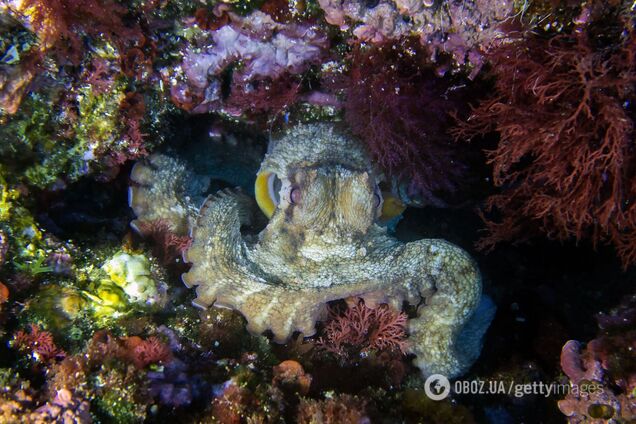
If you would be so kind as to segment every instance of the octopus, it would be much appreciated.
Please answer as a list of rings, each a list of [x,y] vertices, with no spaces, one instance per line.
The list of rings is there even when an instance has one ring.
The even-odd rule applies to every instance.
[[[459,247],[440,239],[426,239],[405,243],[391,236],[379,222],[383,214],[395,212],[395,202],[379,190],[380,177],[362,144],[344,128],[332,123],[299,124],[272,140],[256,177],[254,198],[238,190],[224,190],[203,198],[207,181],[189,171],[186,163],[170,156],[155,154],[132,168],[129,202],[138,219],[131,224],[135,229],[144,221],[162,219],[173,223],[175,231],[189,231],[193,242],[184,254],[184,260],[193,265],[181,278],[187,287],[196,287],[195,306],[206,308],[212,305],[234,309],[245,317],[248,331],[257,335],[268,331],[276,343],[285,343],[295,331],[311,337],[328,301],[361,297],[367,305],[387,304],[401,311],[405,303],[417,307],[417,315],[408,321],[408,348],[423,375],[441,374],[451,378],[463,374],[478,357],[484,334],[493,316],[494,307],[488,297],[482,295],[482,279],[475,261]],[[267,218],[267,223],[260,233],[252,234],[247,231],[259,218]],[[203,200],[201,208],[196,207],[198,200]]]

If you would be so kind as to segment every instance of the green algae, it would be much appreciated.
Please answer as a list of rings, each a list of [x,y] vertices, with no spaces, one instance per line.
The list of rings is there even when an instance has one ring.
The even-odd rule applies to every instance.
[[[26,310],[27,317],[25,322],[34,323],[44,328],[55,330],[63,329],[71,325],[74,321],[82,316],[86,306],[87,300],[80,291],[73,288],[56,285],[47,285],[40,289],[35,297],[34,297],[27,303]]]
[[[7,234],[9,241],[9,251],[8,256],[19,270],[30,275],[35,275],[50,271],[43,263],[49,253],[46,244],[42,231],[29,211],[22,203],[23,195],[18,189],[9,185],[4,177],[6,169],[0,164],[0,228]]]
[[[130,91],[128,78],[120,77],[114,79],[107,90],[88,84],[82,84],[62,92],[63,81],[59,81],[44,93],[33,92],[25,96],[17,113],[7,118],[5,124],[0,126],[0,138],[4,140],[0,145],[0,155],[11,183],[22,184],[40,189],[49,189],[59,182],[72,182],[92,172],[101,171],[113,163],[108,156],[124,159],[132,155],[139,154],[138,149],[146,147],[145,138],[143,146],[138,146],[124,135],[127,128],[123,118],[128,112],[125,107],[125,99],[135,91]],[[148,108],[150,126],[139,131],[147,130],[155,142],[146,144],[152,146],[163,140],[164,115],[174,112],[174,108],[164,104],[162,94],[150,89],[145,97],[151,103]]]
[[[11,182],[26,184],[39,188],[44,188],[50,186],[62,175],[71,176],[75,174],[71,169],[78,166],[79,154],[78,147],[72,139],[63,136],[63,118],[64,114],[57,105],[58,93],[51,92],[46,95],[31,93],[24,98],[19,111],[13,116],[9,118],[7,123],[0,127],[0,136],[4,141],[0,150],[0,154],[11,178]]]
[[[90,382],[96,394],[91,400],[91,408],[99,422],[112,422],[122,424],[142,422],[146,418],[147,402],[147,389],[144,382],[143,373],[138,372],[133,366],[128,366],[122,369],[107,367],[103,367],[95,374],[91,375]]]
[[[79,89],[76,97],[79,115],[76,130],[77,141],[89,157],[96,152],[101,152],[105,151],[119,140],[120,136],[119,124],[120,120],[119,111],[120,105],[125,97],[125,84],[120,79],[108,90],[104,92],[99,92],[89,85],[84,86]]]
[[[70,246],[69,251],[74,258],[74,263],[64,275],[54,273],[48,274],[43,278],[37,290],[28,298],[24,309],[20,312],[19,319],[23,327],[32,323],[51,332],[67,346],[74,350],[81,349],[85,341],[97,330],[106,329],[113,331],[121,330],[123,320],[155,313],[160,311],[166,300],[166,290],[165,277],[158,264],[141,253],[128,254],[124,252],[117,246],[106,245],[97,249],[92,249]],[[120,269],[112,269],[114,260]]]

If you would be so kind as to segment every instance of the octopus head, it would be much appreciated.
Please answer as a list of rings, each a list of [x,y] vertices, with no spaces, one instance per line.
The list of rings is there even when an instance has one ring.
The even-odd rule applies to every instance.
[[[268,176],[271,182],[268,196],[273,205],[272,217],[284,219],[287,225],[305,229],[317,233],[327,232],[343,235],[365,234],[368,229],[381,214],[383,199],[374,176],[368,172],[348,168],[341,165],[331,165],[333,166],[292,168],[286,177],[280,180],[275,176]]]

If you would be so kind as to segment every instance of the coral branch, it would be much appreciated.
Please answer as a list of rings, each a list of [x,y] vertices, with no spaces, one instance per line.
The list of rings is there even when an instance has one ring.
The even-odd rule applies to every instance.
[[[50,332],[42,331],[36,324],[30,324],[30,332],[26,332],[21,330],[14,334],[13,347],[23,352],[30,352],[37,361],[45,362],[57,358],[61,358],[67,355],[66,353],[55,345],[53,338]]]
[[[168,221],[162,219],[158,219],[153,221],[140,221],[137,227],[138,231],[144,236],[149,238],[154,242],[157,247],[157,253],[161,260],[166,264],[172,262],[186,250],[190,247],[192,240],[188,235],[178,235],[173,227]]]
[[[374,309],[365,306],[364,301],[360,300],[355,306],[348,308],[341,316],[332,309],[330,310],[331,320],[326,324],[323,336],[316,343],[316,347],[320,350],[328,352],[346,362],[359,358],[360,354],[371,351],[398,351],[405,355],[406,347],[406,326],[407,318],[404,313],[391,310],[386,304],[381,305]]]
[[[497,211],[501,216],[500,220],[486,219],[489,235],[480,241],[479,247],[488,249],[501,240],[521,241],[527,234],[540,231],[555,239],[590,239],[594,245],[602,242],[613,243],[625,267],[636,262],[636,151],[633,147],[634,131],[634,84],[636,80],[636,32],[626,30],[613,45],[598,47],[584,33],[558,36],[546,41],[538,38],[517,41],[491,54],[497,79],[495,95],[474,109],[468,121],[459,123],[452,133],[458,139],[471,138],[495,130],[501,135],[496,148],[487,152],[488,162],[493,166],[493,180],[502,193],[489,198],[484,212]]]

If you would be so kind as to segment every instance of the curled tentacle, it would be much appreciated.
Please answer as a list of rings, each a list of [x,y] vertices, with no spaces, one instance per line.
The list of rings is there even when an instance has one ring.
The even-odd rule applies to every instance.
[[[136,230],[140,223],[161,220],[168,222],[177,233],[187,234],[191,219],[196,213],[193,197],[188,195],[186,187],[196,180],[194,176],[181,161],[162,154],[153,154],[143,161],[136,163],[131,172],[130,178],[135,184],[129,188],[128,202],[138,218],[130,223]]]
[[[475,328],[471,323],[481,299],[481,277],[475,262],[461,249],[442,240],[420,240],[406,245],[400,261],[409,263],[410,269],[415,270],[419,268],[420,274],[417,284],[425,302],[418,308],[418,316],[410,321],[410,351],[416,355],[415,363],[425,375],[437,373],[453,377],[465,372],[477,357],[481,346],[481,339],[492,317]],[[471,332],[471,343],[465,344],[468,334],[463,331],[468,328]],[[420,263],[419,267],[414,267],[415,262]],[[472,337],[478,332],[478,337]]]

